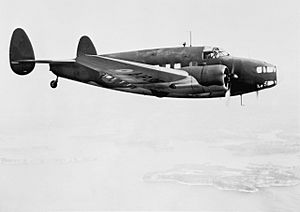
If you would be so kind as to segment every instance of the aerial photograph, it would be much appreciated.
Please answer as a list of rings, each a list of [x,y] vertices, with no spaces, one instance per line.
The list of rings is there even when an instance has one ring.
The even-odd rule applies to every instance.
[[[300,212],[300,97],[300,3],[295,0],[278,1],[264,0],[241,1],[165,0],[114,0],[109,1],[29,0],[25,1],[0,1],[0,80],[0,212],[17,211],[160,211],[247,212]]]

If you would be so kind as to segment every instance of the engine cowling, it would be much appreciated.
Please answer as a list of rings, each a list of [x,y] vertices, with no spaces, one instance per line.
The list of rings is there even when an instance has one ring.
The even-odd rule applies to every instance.
[[[220,65],[212,65],[198,66],[194,66],[184,67],[183,69],[186,71],[198,81],[198,83],[204,86],[210,86],[214,85],[228,87],[228,76],[229,72],[228,68],[224,65],[218,64]]]

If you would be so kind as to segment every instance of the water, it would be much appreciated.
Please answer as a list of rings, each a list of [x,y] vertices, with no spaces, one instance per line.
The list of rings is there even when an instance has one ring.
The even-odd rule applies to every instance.
[[[251,136],[247,136],[247,130],[241,137],[229,130],[209,131],[204,134],[202,139],[191,138],[186,140],[178,140],[166,137],[156,140],[149,137],[127,135],[127,139],[123,140],[121,135],[109,130],[105,132],[105,141],[102,134],[96,133],[84,136],[83,127],[57,135],[50,135],[45,132],[37,134],[9,135],[2,134],[0,145],[0,169],[1,173],[0,182],[0,208],[4,211],[14,211],[22,209],[27,211],[52,210],[181,210],[220,211],[298,211],[300,196],[300,173],[299,134],[277,130],[265,132],[251,132]]]
[[[177,166],[172,169],[162,172],[147,173],[144,177],[145,182],[175,182],[187,185],[196,186],[198,185],[203,186],[210,185],[222,190],[230,190],[242,192],[257,192],[261,189],[271,187],[297,186],[300,182],[300,167],[286,167],[269,164],[253,164],[243,169],[230,168],[223,166],[209,165],[205,164],[201,165],[191,165],[185,164]]]

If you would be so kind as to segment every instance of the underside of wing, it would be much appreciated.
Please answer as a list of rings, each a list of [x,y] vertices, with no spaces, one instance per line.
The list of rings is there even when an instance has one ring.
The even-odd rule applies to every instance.
[[[140,84],[159,83],[172,82],[184,79],[188,76],[187,72],[180,70],[173,69],[161,67],[140,63],[129,61],[94,55],[85,55],[76,58],[76,62],[91,69],[98,71],[100,73],[105,74],[112,79],[113,77],[131,84],[135,84],[136,85]]]

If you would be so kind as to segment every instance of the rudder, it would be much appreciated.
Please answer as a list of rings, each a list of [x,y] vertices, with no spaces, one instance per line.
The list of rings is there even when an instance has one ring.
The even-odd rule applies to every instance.
[[[35,66],[35,62],[22,62],[22,60],[35,60],[35,58],[33,48],[31,43],[27,35],[23,29],[19,28],[16,28],[13,33],[10,44],[9,53],[9,57],[11,69],[17,74],[20,75],[25,75],[29,74],[33,70]]]

